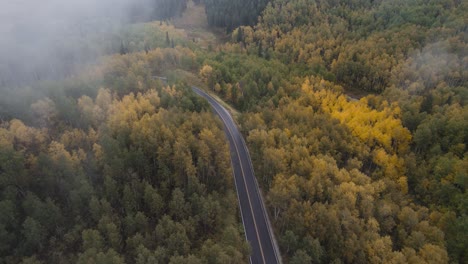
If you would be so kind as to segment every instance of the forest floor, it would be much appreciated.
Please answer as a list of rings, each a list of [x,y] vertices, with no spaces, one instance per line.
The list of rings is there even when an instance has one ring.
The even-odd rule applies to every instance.
[[[195,5],[193,1],[189,1],[186,10],[181,17],[175,19],[174,24],[176,28],[184,29],[186,31],[188,40],[196,42],[201,48],[207,49],[211,46],[212,48],[228,40],[229,36],[225,34],[224,30],[220,29],[213,28],[208,25],[207,17],[205,11],[205,7],[203,4]]]

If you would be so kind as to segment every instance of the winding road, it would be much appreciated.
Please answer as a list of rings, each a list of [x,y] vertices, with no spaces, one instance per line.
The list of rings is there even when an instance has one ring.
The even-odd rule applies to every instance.
[[[272,264],[277,263],[281,263],[280,255],[274,239],[274,235],[265,209],[264,203],[259,191],[258,184],[255,178],[250,156],[245,142],[229,112],[212,97],[200,89],[192,86],[194,92],[208,100],[215,112],[221,119],[224,123],[226,135],[230,144],[231,156],[231,160],[234,173],[235,182],[240,208],[243,223],[247,240],[250,244],[252,249],[252,253],[250,257],[250,263],[254,264],[259,263]]]

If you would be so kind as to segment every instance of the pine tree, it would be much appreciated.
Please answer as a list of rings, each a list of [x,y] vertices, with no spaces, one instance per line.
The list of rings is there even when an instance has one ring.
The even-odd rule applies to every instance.
[[[263,50],[262,41],[259,41],[258,48],[258,55],[259,57],[263,57]]]
[[[123,42],[124,41],[121,41],[120,52],[121,55],[127,54],[128,52],[128,51]]]
[[[239,43],[244,41],[243,30],[243,28],[241,27],[238,28],[237,37],[237,42],[239,42]]]

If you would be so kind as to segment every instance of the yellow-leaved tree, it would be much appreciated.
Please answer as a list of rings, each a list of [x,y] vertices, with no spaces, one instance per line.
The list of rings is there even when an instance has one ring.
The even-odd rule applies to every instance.
[[[326,81],[312,78],[305,81],[302,87],[302,90],[311,102],[318,104],[322,110],[340,121],[343,125],[347,126],[353,135],[358,138],[368,146],[372,152],[372,161],[375,165],[379,166],[381,175],[392,179],[398,182],[403,192],[407,193],[407,180],[405,175],[406,171],[403,156],[407,153],[411,139],[411,134],[409,130],[404,127],[400,118],[401,111],[396,103],[389,104],[386,100],[381,103],[379,108],[372,107],[371,100],[376,100],[375,96],[368,96],[358,100],[349,100],[344,94],[340,93],[334,85]]]

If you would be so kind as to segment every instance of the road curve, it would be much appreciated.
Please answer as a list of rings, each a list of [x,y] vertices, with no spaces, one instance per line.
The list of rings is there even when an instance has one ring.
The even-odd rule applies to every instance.
[[[271,229],[263,201],[261,197],[257,182],[255,178],[251,160],[245,142],[229,112],[212,97],[203,91],[193,86],[192,88],[194,92],[208,100],[215,112],[221,119],[224,123],[226,135],[230,145],[232,166],[233,168],[236,188],[239,201],[240,209],[247,240],[250,244],[252,249],[252,254],[250,257],[250,263],[254,264],[259,263],[272,264],[277,263],[281,263],[281,259],[278,250],[274,241],[274,235]]]

